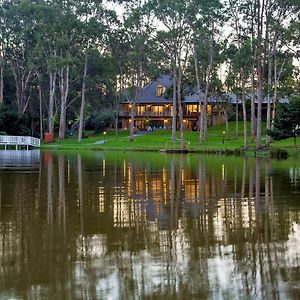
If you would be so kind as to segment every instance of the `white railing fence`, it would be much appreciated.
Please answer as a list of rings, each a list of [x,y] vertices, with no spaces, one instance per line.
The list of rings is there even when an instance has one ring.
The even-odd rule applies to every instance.
[[[0,135],[0,145],[6,145],[25,146],[40,147],[40,140],[41,139],[28,136],[12,136]]]

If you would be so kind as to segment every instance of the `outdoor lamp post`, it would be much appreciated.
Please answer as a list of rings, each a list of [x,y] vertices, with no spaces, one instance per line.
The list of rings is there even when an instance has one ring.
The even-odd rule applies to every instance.
[[[224,144],[225,136],[226,132],[225,131],[221,132],[223,133],[223,139],[222,143]]]
[[[105,144],[106,131],[103,132],[104,138],[104,142]]]

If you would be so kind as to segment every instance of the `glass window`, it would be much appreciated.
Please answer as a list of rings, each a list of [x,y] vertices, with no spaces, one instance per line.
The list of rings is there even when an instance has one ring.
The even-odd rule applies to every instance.
[[[156,96],[158,97],[162,97],[165,91],[165,87],[164,87],[160,85],[158,87],[157,85],[156,92]]]
[[[138,114],[141,115],[145,114],[145,106],[138,106],[137,111]]]

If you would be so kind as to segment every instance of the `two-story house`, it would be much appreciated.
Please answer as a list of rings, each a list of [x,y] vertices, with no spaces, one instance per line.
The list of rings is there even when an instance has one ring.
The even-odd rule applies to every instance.
[[[173,83],[172,78],[168,75],[162,75],[145,86],[142,90],[139,97],[136,102],[135,125],[136,128],[142,130],[146,130],[150,128],[163,129],[171,129],[173,108],[172,101],[172,93],[170,93]],[[197,128],[197,121],[199,118],[200,110],[199,105],[199,95],[194,93],[194,94],[185,95],[183,99],[184,124],[186,129],[193,130]],[[208,113],[208,122],[209,126],[224,122],[222,110],[223,105],[213,97],[210,97],[207,109]],[[120,127],[125,129],[128,128],[131,121],[130,114],[132,105],[131,100],[127,100],[120,103],[119,117],[120,119]],[[200,96],[203,100],[204,95],[202,93]]]

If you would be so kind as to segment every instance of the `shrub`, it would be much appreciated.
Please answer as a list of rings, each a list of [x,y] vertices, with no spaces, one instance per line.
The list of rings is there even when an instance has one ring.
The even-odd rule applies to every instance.
[[[110,110],[105,110],[101,112],[93,115],[87,120],[85,127],[86,130],[96,130],[94,131],[98,133],[100,132],[111,126],[114,122],[115,116],[114,111]]]
[[[12,106],[4,105],[0,107],[0,131],[5,133],[8,135],[30,135],[31,132],[30,127],[30,119],[28,115],[29,114],[20,114],[17,112],[15,110]]]

